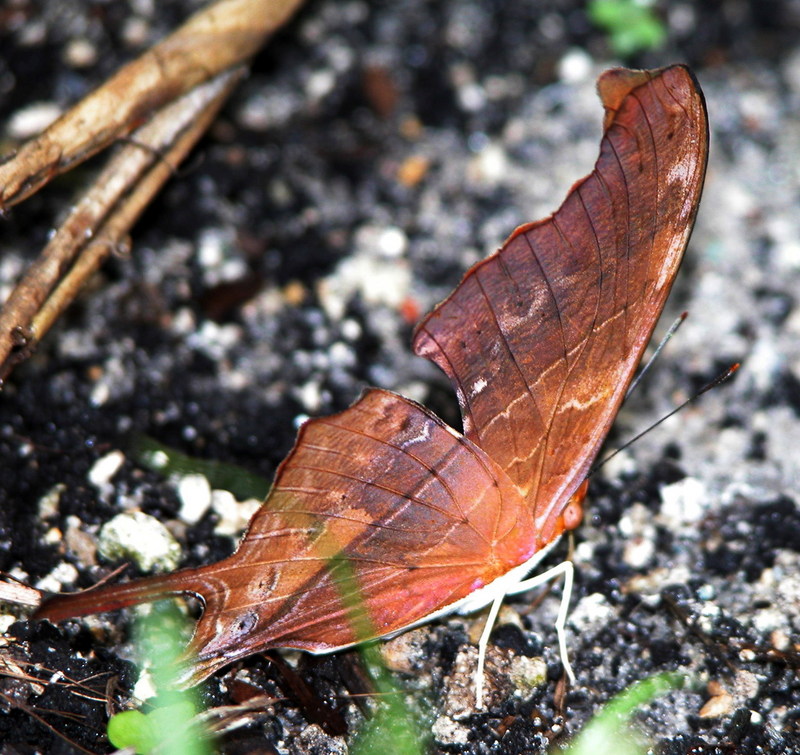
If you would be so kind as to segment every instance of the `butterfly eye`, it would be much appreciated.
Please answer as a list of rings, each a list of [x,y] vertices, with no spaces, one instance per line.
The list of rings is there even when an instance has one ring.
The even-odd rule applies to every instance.
[[[587,492],[588,486],[588,478],[581,485],[575,493],[570,498],[563,512],[563,521],[565,530],[571,530],[577,528],[580,524],[583,518],[584,509],[583,508],[583,501]]]

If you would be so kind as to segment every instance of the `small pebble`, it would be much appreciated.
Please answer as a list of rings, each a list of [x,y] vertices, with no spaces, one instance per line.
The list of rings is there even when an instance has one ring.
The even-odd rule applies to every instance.
[[[125,460],[125,455],[118,449],[107,454],[96,461],[89,471],[87,476],[90,483],[97,487],[102,494],[110,485],[111,480],[121,467]]]
[[[470,160],[467,170],[467,175],[470,182],[480,186],[493,187],[499,184],[508,172],[509,163],[507,155],[504,149],[500,144],[489,142]]]
[[[66,484],[59,483],[54,486],[40,498],[38,505],[39,516],[44,519],[55,516],[58,512],[61,494],[66,490]]]
[[[709,495],[705,486],[699,479],[689,477],[660,489],[662,504],[658,517],[672,530],[679,531],[687,525],[693,525],[699,522],[704,516]]]
[[[149,669],[142,669],[132,691],[133,697],[138,700],[144,701],[154,697],[158,694],[158,690],[156,689],[155,682]]]
[[[261,507],[261,502],[257,499],[250,499],[239,503],[229,491],[219,490],[213,490],[211,494],[213,511],[219,516],[219,521],[214,530],[214,534],[239,537],[247,526],[255,512]]]
[[[397,178],[400,183],[408,188],[412,188],[418,185],[428,172],[430,165],[430,161],[425,156],[419,155],[411,155],[402,162],[397,171]]]
[[[68,553],[76,559],[79,563],[85,567],[97,565],[97,544],[96,537],[88,532],[84,531],[82,522],[77,516],[68,516],[66,522],[66,531],[63,538]]]
[[[547,666],[543,658],[537,657],[515,656],[511,662],[509,674],[514,687],[514,695],[518,697],[529,697],[531,693],[543,685],[547,680]]]
[[[701,709],[698,714],[700,718],[716,718],[724,716],[728,714],[732,711],[734,704],[734,697],[728,692],[717,682],[710,682],[708,686],[711,696]]]
[[[311,380],[292,390],[292,394],[298,399],[306,411],[311,414],[315,414],[320,408],[322,404],[322,393],[320,384],[313,380]]]
[[[317,753],[324,753],[327,755],[346,755],[351,752],[342,736],[330,736],[317,724],[312,724],[304,727],[298,737],[298,742],[300,746],[297,750],[298,752]]]
[[[579,632],[589,634],[610,623],[615,614],[614,609],[605,597],[599,593],[593,593],[581,599],[571,612],[569,618],[570,625]]]
[[[307,78],[305,87],[307,96],[312,100],[320,100],[332,91],[336,83],[336,79],[334,71],[329,69],[325,69],[311,73]]]
[[[379,644],[381,657],[388,670],[409,674],[417,674],[419,665],[425,660],[425,645],[430,636],[429,630],[422,628],[404,632],[397,636],[385,642]]]
[[[180,478],[177,487],[177,493],[182,505],[178,515],[181,520],[187,524],[192,525],[200,521],[210,507],[212,502],[211,487],[206,477],[201,474],[189,474]]]
[[[22,140],[30,138],[38,134],[46,128],[61,115],[61,110],[55,103],[47,102],[40,102],[31,104],[15,112],[8,121],[6,127],[6,133],[11,139]]]
[[[571,48],[567,52],[561,59],[558,64],[558,74],[561,81],[566,84],[574,85],[584,81],[592,75],[593,65],[592,59],[584,50],[577,48]]]
[[[96,64],[98,54],[95,46],[88,40],[84,38],[78,38],[70,41],[66,47],[64,55],[65,61],[68,65],[74,68],[85,68]]]
[[[60,528],[56,527],[52,527],[45,532],[44,539],[45,543],[52,545],[57,543],[63,540],[64,535]]]
[[[445,745],[465,746],[469,743],[471,734],[471,728],[445,715],[437,718],[431,728],[432,733],[435,740],[438,744]]]
[[[142,571],[169,571],[177,568],[181,557],[181,547],[163,524],[153,517],[137,510],[118,515],[101,527],[98,541],[98,553],[109,561],[129,559],[134,561]]]
[[[122,39],[128,47],[140,47],[146,44],[150,33],[150,26],[145,19],[138,17],[133,17],[125,21],[122,27]]]
[[[365,250],[343,260],[332,274],[321,280],[318,286],[318,293],[322,305],[330,320],[335,321],[341,320],[346,310],[347,303],[357,294],[369,305],[383,305],[393,309],[398,309],[409,292],[411,284],[411,274],[407,261],[402,257],[389,258],[375,256],[375,250],[369,254]]]
[[[75,566],[67,562],[63,562],[57,566],[46,576],[36,582],[35,587],[40,590],[51,592],[60,592],[64,585],[69,585],[74,584],[78,577],[78,572]]]

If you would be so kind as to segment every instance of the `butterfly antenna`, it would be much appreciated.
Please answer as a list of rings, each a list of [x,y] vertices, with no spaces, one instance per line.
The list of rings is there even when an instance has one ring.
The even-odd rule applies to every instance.
[[[645,429],[626,442],[593,467],[587,476],[591,476],[618,454],[631,446],[648,433],[692,403],[705,393],[715,388],[730,378],[740,368],[740,363],[735,363],[718,376],[702,387],[699,391]]]
[[[659,343],[655,351],[642,369],[632,382],[627,391],[625,397],[625,401],[631,395],[638,386],[644,376],[658,357],[660,353],[667,343],[678,330],[688,316],[688,312],[684,310],[675,320]]]

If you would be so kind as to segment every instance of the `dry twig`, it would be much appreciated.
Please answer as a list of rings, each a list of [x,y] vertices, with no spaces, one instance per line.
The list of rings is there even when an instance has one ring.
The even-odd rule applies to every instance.
[[[249,60],[275,30],[284,24],[302,0],[220,0],[197,13],[171,35],[119,71],[110,79],[70,109],[39,136],[23,145],[10,159],[0,166],[0,211],[30,195],[55,176],[76,165],[133,130],[151,117],[152,113],[196,86],[224,71]]]
[[[28,586],[4,573],[0,573],[0,577],[5,578],[0,580],[0,602],[29,607],[38,608],[42,601],[42,592],[35,588]]]
[[[38,137],[23,145],[14,156],[0,166],[0,210],[20,201],[42,187],[47,181],[134,130],[133,141],[118,153],[73,210],[12,293],[0,314],[0,386],[14,365],[28,357],[41,338],[113,248],[117,248],[139,216],[206,129],[245,69],[240,65],[251,57],[273,32],[287,21],[302,0],[220,0],[188,20],[181,28],[123,69],[56,121]]]

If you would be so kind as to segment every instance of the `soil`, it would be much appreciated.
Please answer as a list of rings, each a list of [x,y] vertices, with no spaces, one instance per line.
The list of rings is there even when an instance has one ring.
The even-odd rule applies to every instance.
[[[517,225],[547,215],[596,159],[602,112],[593,87],[598,73],[615,64],[651,68],[682,61],[692,67],[708,99],[712,144],[705,195],[687,257],[657,335],[684,309],[690,317],[620,413],[609,450],[649,426],[736,361],[740,372],[615,457],[592,479],[586,521],[575,533],[576,582],[568,635],[577,684],[564,690],[553,623],[561,586],[534,602],[528,595],[512,599],[493,637],[489,681],[497,686],[488,712],[460,714],[478,617],[448,618],[389,642],[382,652],[427,736],[425,748],[436,753],[544,752],[568,743],[616,693],[657,672],[685,671],[692,681],[641,706],[634,723],[658,754],[800,752],[800,512],[796,498],[800,476],[800,169],[800,9],[791,1],[660,3],[656,11],[668,34],[663,47],[620,59],[575,0],[507,3],[410,0],[403,3],[313,0],[265,48],[205,139],[134,229],[131,253],[114,256],[28,362],[17,369],[0,394],[0,569],[45,590],[90,587],[118,567],[94,550],[100,527],[122,511],[140,510],[165,523],[181,547],[181,565],[210,563],[233,551],[237,538],[219,532],[220,510],[210,508],[194,523],[182,512],[179,479],[149,469],[136,449],[141,434],[199,460],[230,463],[269,481],[304,418],[343,410],[370,384],[418,399],[458,428],[458,409],[447,379],[408,347],[414,321],[453,289],[468,266],[496,248]],[[129,611],[52,626],[5,606],[0,738],[3,753],[111,752],[105,733],[107,714],[128,705],[136,677]],[[184,19],[199,3],[19,2],[0,8],[0,117],[4,151],[11,150],[14,119],[41,103],[65,108]],[[356,652],[325,657],[257,655],[212,678],[202,690],[203,706],[240,705],[266,694],[270,701],[238,715],[240,724],[217,740],[218,752],[346,753],[369,710],[357,696],[373,690]],[[0,293],[3,299],[99,163],[95,160],[59,179],[3,218]],[[545,660],[544,680],[527,690],[502,672],[527,658]],[[122,463],[108,479],[99,479],[98,462],[112,455]],[[566,540],[549,558],[553,565],[568,555]]]

